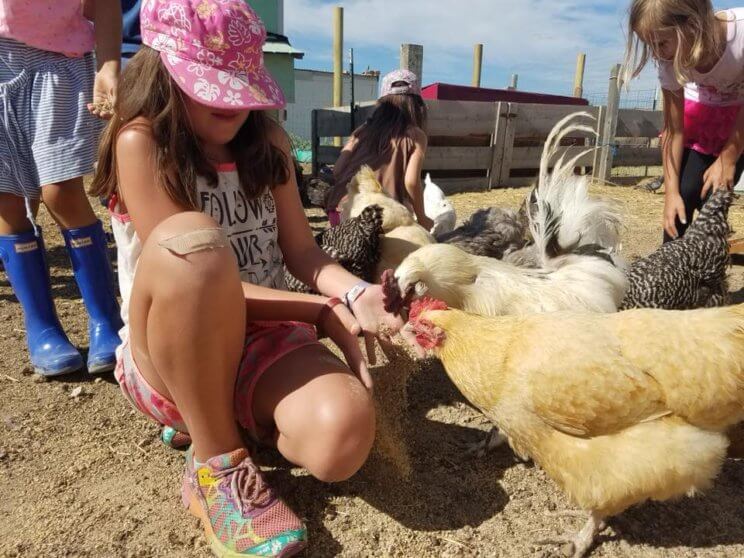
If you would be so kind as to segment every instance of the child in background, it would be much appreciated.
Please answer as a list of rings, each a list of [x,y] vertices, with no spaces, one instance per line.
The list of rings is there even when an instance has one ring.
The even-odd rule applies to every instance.
[[[140,17],[141,0],[121,0],[122,16],[123,21],[122,32],[122,70],[130,59],[134,56],[141,46]]]
[[[87,366],[90,374],[113,370],[120,322],[104,231],[92,210],[83,187],[83,176],[93,171],[100,126],[97,117],[110,118],[110,105],[115,99],[119,70],[119,50],[121,27],[121,11],[117,0],[95,0],[98,16],[94,25],[84,16],[82,0],[62,0],[43,2],[24,0],[4,0],[0,9],[0,257],[11,285],[23,308],[30,359],[36,373],[49,376],[72,372],[84,367],[82,356],[67,338],[58,320],[52,298],[43,240],[34,222],[40,199],[61,229],[89,318],[89,347]]]
[[[182,486],[183,502],[202,522],[214,553],[220,556],[290,556],[305,546],[306,527],[268,485],[246,451],[238,425],[255,441],[275,445],[283,456],[325,482],[345,480],[361,468],[373,443],[375,420],[370,380],[356,334],[376,335],[382,322],[395,332],[403,322],[385,312],[381,286],[366,285],[319,250],[301,207],[286,134],[265,112],[284,106],[284,96],[263,65],[262,47],[267,36],[262,22],[243,0],[168,0],[166,9],[157,1],[142,3],[141,22],[143,45],[122,73],[115,119],[109,124],[101,145],[93,193],[111,198],[112,225],[117,242],[123,317],[126,323],[115,375],[126,397],[145,415],[191,437]],[[283,262],[291,272],[325,297],[284,292]],[[315,325],[341,348],[350,368],[317,341]]]
[[[626,83],[639,74],[652,57],[657,63],[664,100],[665,130],[662,139],[665,194],[664,224],[665,242],[683,235],[692,220],[695,210],[699,210],[710,192],[720,188],[733,188],[744,170],[744,111],[740,110],[744,100],[744,9],[740,8],[715,12],[709,0],[635,0],[631,4],[629,22],[629,38],[625,63]]]
[[[342,151],[334,167],[334,187],[327,201],[327,212],[332,225],[338,224],[340,219],[337,208],[346,193],[348,183],[364,164],[371,167],[383,188],[390,196],[407,206],[415,215],[420,225],[430,231],[434,222],[425,215],[421,174],[427,148],[426,121],[426,106],[420,95],[420,88],[417,77],[412,72],[405,70],[395,70],[383,78],[379,100],[372,116],[354,132]]]

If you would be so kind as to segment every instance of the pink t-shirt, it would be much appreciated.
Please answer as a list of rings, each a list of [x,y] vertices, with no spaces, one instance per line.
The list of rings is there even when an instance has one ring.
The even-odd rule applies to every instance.
[[[708,105],[717,106],[731,106],[744,104],[744,8],[736,8],[719,12],[727,18],[727,42],[725,50],[719,62],[707,73],[691,72],[691,82],[684,84],[685,92],[685,98]],[[661,60],[658,64],[660,84],[662,88],[672,91],[677,91],[682,87],[677,81],[675,76],[672,62]]]
[[[60,53],[72,57],[78,57],[93,50],[95,43],[93,24],[83,16],[83,0],[0,0],[0,37],[12,39],[38,49]]]

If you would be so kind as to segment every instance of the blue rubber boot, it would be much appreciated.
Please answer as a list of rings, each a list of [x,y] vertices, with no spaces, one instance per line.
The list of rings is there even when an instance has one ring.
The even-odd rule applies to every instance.
[[[45,376],[55,376],[70,373],[81,369],[84,363],[81,355],[70,342],[64,332],[58,319],[52,299],[48,269],[45,260],[44,244],[41,236],[37,238],[32,231],[15,235],[0,236],[0,256],[10,283],[23,309],[28,347],[32,366],[36,373]]]
[[[116,299],[113,274],[108,256],[106,235],[99,220],[93,224],[79,229],[70,229],[62,231],[71,261],[75,277],[89,316],[89,349],[87,367],[90,374],[98,374],[113,370],[116,362],[115,350],[121,341],[118,334],[123,325],[120,315],[120,310]]]

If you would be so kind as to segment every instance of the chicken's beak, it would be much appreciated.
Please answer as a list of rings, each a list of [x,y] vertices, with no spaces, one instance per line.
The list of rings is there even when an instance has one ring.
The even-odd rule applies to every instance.
[[[426,351],[418,344],[414,330],[412,324],[408,323],[399,331],[400,337],[404,342],[408,344],[418,358],[423,359],[427,357]]]

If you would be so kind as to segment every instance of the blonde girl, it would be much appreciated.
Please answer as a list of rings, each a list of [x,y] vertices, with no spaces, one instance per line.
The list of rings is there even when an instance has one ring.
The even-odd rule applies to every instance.
[[[715,12],[709,0],[635,0],[631,4],[629,18],[629,36],[625,64],[626,82],[638,75],[651,59],[657,63],[660,84],[663,90],[665,125],[662,144],[665,185],[665,205],[663,222],[666,241],[683,235],[693,216],[711,191],[721,188],[733,188],[744,167],[741,155],[744,148],[744,112],[740,110],[744,97],[744,7]]]

